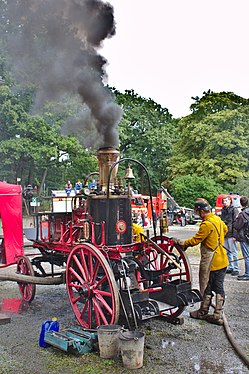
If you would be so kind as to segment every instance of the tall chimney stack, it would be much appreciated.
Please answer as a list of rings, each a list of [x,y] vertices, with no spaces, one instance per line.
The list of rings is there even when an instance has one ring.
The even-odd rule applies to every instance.
[[[119,160],[120,156],[120,155],[119,151],[111,147],[106,147],[108,148],[101,148],[97,151],[97,155],[99,167],[99,185],[101,190],[105,193],[107,193],[108,176],[111,168],[113,164]],[[113,190],[114,185],[114,181],[117,175],[118,169],[118,165],[116,165],[116,167],[112,170],[109,187],[111,191],[112,188]]]

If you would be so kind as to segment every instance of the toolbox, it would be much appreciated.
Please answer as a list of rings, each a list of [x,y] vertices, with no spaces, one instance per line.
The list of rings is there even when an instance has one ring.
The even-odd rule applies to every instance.
[[[79,354],[83,354],[91,352],[93,349],[93,344],[97,342],[97,331],[95,330],[79,329],[81,328],[72,327],[59,332],[53,331],[49,331],[45,333],[44,341],[51,346],[52,346],[68,353]]]

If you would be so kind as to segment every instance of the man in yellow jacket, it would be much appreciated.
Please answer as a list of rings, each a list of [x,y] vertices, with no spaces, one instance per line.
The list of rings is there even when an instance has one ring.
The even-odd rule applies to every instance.
[[[224,247],[224,237],[228,230],[224,222],[217,216],[211,212],[211,208],[208,202],[205,199],[199,198],[195,201],[195,212],[201,217],[202,221],[198,231],[192,238],[184,240],[175,239],[175,242],[181,245],[185,249],[201,243],[200,249],[201,255],[199,271],[199,277],[200,291],[203,296],[203,300],[199,310],[190,313],[190,317],[198,319],[204,319],[209,322],[221,325],[223,324],[223,319],[222,315],[225,298],[224,286],[224,280],[227,267],[229,263],[226,251]],[[210,315],[208,313],[214,291],[216,295],[216,302],[214,314]]]

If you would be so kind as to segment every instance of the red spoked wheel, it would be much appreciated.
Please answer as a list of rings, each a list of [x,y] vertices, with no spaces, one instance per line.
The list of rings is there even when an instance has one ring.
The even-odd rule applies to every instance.
[[[36,286],[35,284],[27,283],[22,283],[18,282],[18,286],[23,299],[24,300],[29,303],[34,299],[36,290]],[[28,257],[26,256],[21,256],[18,258],[17,265],[17,273],[24,274],[22,275],[34,276],[34,271],[31,263]]]
[[[120,312],[120,306],[118,288],[111,268],[104,256],[96,247],[89,243],[85,243],[75,247],[70,254],[67,262],[66,273],[66,280],[69,299],[74,313],[79,323],[86,328],[95,328],[100,325],[111,324],[117,324]]]
[[[157,280],[158,283],[166,283],[179,280],[191,282],[192,277],[190,264],[188,259],[185,253],[178,244],[175,244],[172,240],[165,236],[157,236],[150,239],[154,242],[165,252],[170,255],[173,260],[179,265],[180,269],[177,267],[172,268],[167,272],[159,276]],[[146,268],[152,270],[161,270],[166,268],[172,264],[172,260],[165,255],[166,254],[161,253],[159,249],[150,242],[144,249],[139,258],[139,259]],[[185,308],[185,306],[176,307],[174,306],[169,307],[161,313],[161,315],[170,318],[178,317],[182,313]],[[138,271],[137,278],[141,289],[153,287],[153,282],[151,281],[144,280]]]

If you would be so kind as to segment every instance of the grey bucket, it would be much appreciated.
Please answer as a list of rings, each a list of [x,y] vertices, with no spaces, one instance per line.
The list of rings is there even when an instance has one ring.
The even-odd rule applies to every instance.
[[[144,344],[144,340],[145,334],[141,332],[137,331],[119,331],[119,343],[123,364],[123,366],[128,369],[137,369],[142,367],[143,365]]]
[[[123,327],[119,325],[115,325],[109,324],[111,325],[103,325],[99,326],[97,330],[98,334],[98,340],[100,353],[100,357],[103,358],[117,358],[119,355],[119,333],[122,328]]]

